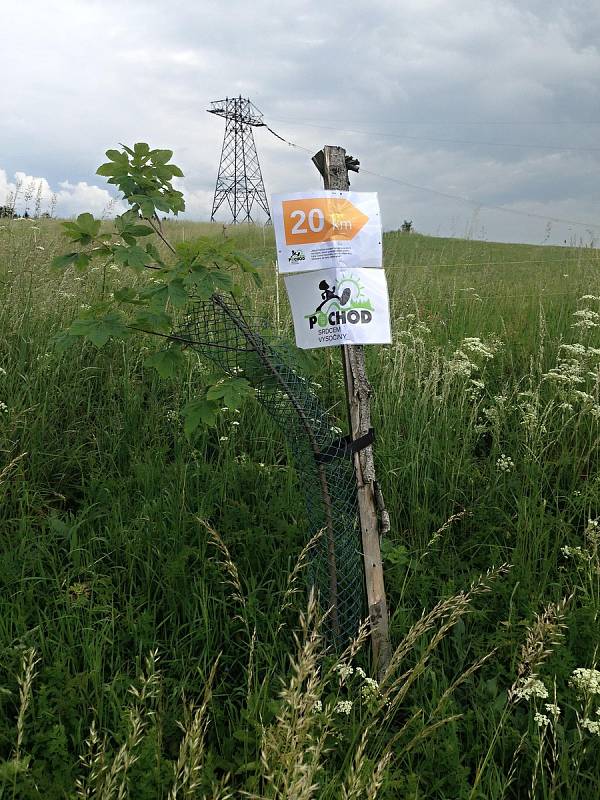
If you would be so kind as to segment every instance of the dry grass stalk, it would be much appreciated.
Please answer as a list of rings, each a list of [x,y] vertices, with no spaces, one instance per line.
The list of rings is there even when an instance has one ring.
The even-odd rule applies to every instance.
[[[460,520],[466,516],[468,512],[464,509],[449,517],[443,525],[436,531],[434,533],[428,542],[422,555],[420,556],[421,560],[425,558],[443,535],[456,521]]]
[[[218,658],[210,672],[204,690],[202,701],[199,707],[189,706],[187,724],[178,723],[184,735],[180,745],[173,784],[169,792],[168,800],[178,800],[182,798],[190,800],[196,796],[196,790],[200,784],[200,775],[204,760],[205,752],[204,747],[206,732],[208,725],[207,710],[212,694],[212,687],[218,664]],[[220,795],[224,798],[228,795]],[[222,787],[224,791],[226,787]]]
[[[388,750],[378,761],[371,775],[370,780],[366,783],[363,798],[366,800],[376,800],[379,794],[379,789],[381,788],[388,767],[392,758],[392,753]]]
[[[81,760],[85,767],[89,770],[87,780],[79,779],[76,783],[78,796],[82,798],[94,798],[94,800],[124,800],[128,795],[128,774],[131,767],[137,760],[136,751],[142,740],[153,713],[150,707],[157,698],[160,687],[160,674],[157,669],[158,659],[157,651],[152,651],[146,659],[144,669],[139,678],[140,687],[131,686],[129,692],[135,699],[127,714],[129,722],[126,740],[118,750],[109,766],[107,755],[107,738],[100,739],[93,722],[87,742],[88,752]]]
[[[460,685],[466,681],[469,677],[477,671],[498,651],[495,647],[494,649],[476,661],[471,665],[457,678],[451,683],[449,687],[445,690],[431,716],[435,717],[439,712],[445,703]]]
[[[267,794],[261,796],[281,800],[311,800],[317,788],[316,777],[323,767],[321,758],[324,752],[327,726],[318,732],[315,722],[314,710],[320,694],[321,684],[319,673],[319,662],[322,652],[322,642],[320,632],[321,620],[315,595],[311,590],[306,614],[300,615],[301,638],[296,637],[297,651],[296,657],[291,659],[291,677],[281,693],[282,707],[275,723],[265,730],[261,750],[264,787]]]
[[[209,523],[204,520],[197,520],[203,525],[208,532],[210,537],[210,543],[221,553],[221,562],[227,576],[227,584],[233,589],[232,596],[245,610],[246,603],[240,579],[238,570],[227,547],[218,533]]]
[[[282,603],[279,613],[281,615],[292,606],[291,602],[294,595],[300,590],[299,583],[299,579],[301,574],[307,565],[310,554],[317,543],[326,530],[323,528],[316,533],[306,544],[301,551],[292,571],[289,574],[286,588],[283,596]],[[278,631],[283,627],[283,622],[281,622]]]
[[[87,752],[79,758],[86,774],[87,778],[78,777],[75,782],[77,797],[83,800],[94,797],[98,797],[98,789],[102,785],[107,771],[106,754],[107,745],[105,736],[101,739],[98,733],[95,718],[91,723],[89,735],[85,742]]]
[[[372,725],[372,723],[366,726],[362,734],[355,751],[353,759],[347,772],[346,778],[341,788],[341,800],[363,800],[365,789],[365,777],[364,773],[365,765],[366,752]]]
[[[555,603],[549,603],[541,613],[536,615],[533,622],[527,629],[525,641],[521,648],[521,654],[517,670],[517,679],[508,692],[509,700],[513,701],[520,683],[527,679],[535,677],[539,668],[552,652],[554,647],[561,641],[563,634],[565,612],[572,596]]]
[[[249,703],[252,689],[254,665],[254,656],[256,645],[256,626],[254,626],[249,648],[248,664],[247,671],[247,679],[246,702]]]
[[[506,563],[499,567],[488,571],[485,575],[479,577],[466,592],[462,592],[441,601],[429,612],[423,615],[410,629],[392,655],[389,666],[382,680],[382,702],[388,705],[389,710],[394,710],[401,703],[414,681],[423,673],[431,654],[459,619],[470,610],[473,598],[490,590],[490,583],[507,573],[510,568]],[[438,626],[416,665],[403,674],[397,676],[399,666],[424,635]]]
[[[0,473],[0,485],[5,482],[6,479],[10,474],[12,470],[18,463],[21,460],[27,455],[26,451],[15,458],[4,467]]]
[[[338,659],[337,664],[349,664],[360,650],[362,649],[369,637],[371,632],[371,626],[370,621],[367,617],[360,625],[357,634],[341,654]]]
[[[37,674],[35,668],[39,662],[36,652],[34,648],[29,648],[23,653],[21,663],[21,670],[18,677],[19,695],[19,710],[17,720],[17,738],[15,754],[15,758],[18,763],[21,756],[25,727],[25,718],[31,701],[33,681]]]

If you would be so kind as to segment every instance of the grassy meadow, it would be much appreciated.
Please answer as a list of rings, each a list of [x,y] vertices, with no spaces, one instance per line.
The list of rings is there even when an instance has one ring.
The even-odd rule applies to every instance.
[[[277,798],[283,800],[496,800],[514,798],[591,800],[600,794],[600,674],[597,670],[600,604],[600,251],[587,248],[541,247],[386,233],[384,249],[393,316],[393,345],[367,348],[376,435],[375,458],[392,525],[383,550],[394,653],[390,670],[379,685],[373,679],[364,634],[342,655],[323,651],[318,610],[305,591],[306,550],[311,532],[284,437],[252,402],[187,441],[179,409],[200,390],[206,367],[191,357],[186,380],[162,380],[143,363],[156,344],[145,336],[97,349],[87,342],[59,355],[50,341],[85,306],[124,281],[119,268],[51,271],[50,260],[67,249],[56,220],[0,221],[0,798]],[[276,283],[272,231],[240,227],[226,232],[263,265],[264,286],[246,297],[284,339],[293,337],[283,282]],[[346,429],[339,351],[319,350],[310,361],[311,378],[324,404]],[[221,225],[167,223],[172,240],[222,234]]]

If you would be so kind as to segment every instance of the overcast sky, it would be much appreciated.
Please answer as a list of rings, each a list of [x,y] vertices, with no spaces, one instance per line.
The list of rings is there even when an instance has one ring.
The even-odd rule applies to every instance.
[[[276,132],[314,152],[324,144],[340,144],[359,159],[365,171],[352,179],[353,189],[379,192],[385,228],[392,229],[411,218],[419,232],[505,241],[600,241],[600,8],[597,0],[385,0],[333,2],[163,0],[27,0],[2,3],[0,110],[0,205],[18,177],[42,179],[45,196],[57,193],[59,215],[66,216],[88,209],[100,215],[110,199],[104,180],[94,174],[108,147],[140,141],[175,150],[174,161],[183,168],[189,219],[209,218],[225,122],[205,112],[211,100],[241,94],[251,98]],[[255,132],[267,193],[320,188],[320,180],[307,152],[284,145],[263,128]],[[484,208],[487,204],[539,216],[525,216]],[[471,204],[442,195],[466,197]],[[548,217],[586,223],[579,226]]]

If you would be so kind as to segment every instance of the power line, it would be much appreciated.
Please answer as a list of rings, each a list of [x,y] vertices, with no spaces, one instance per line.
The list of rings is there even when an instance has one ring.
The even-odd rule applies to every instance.
[[[553,222],[581,226],[587,228],[593,228],[600,229],[600,224],[573,220],[546,215],[537,214],[533,212],[521,211],[503,206],[486,203],[478,201],[474,201],[462,196],[439,191],[431,188],[417,185],[365,169],[362,169],[363,172],[383,179],[421,191],[438,195],[447,199],[451,199],[459,201],[469,205],[475,208],[482,208],[494,210],[519,216],[523,216],[548,222]]]
[[[513,209],[503,206],[471,200],[465,197],[418,185],[366,169],[361,166],[361,172],[414,189],[464,203],[477,209],[483,208],[540,220],[547,222],[553,222],[590,228],[600,229],[600,224],[572,220]],[[284,138],[269,127],[265,125],[267,129],[280,140],[292,147],[312,154],[315,149],[310,149]]]
[[[509,143],[442,138],[393,133],[362,130],[341,129],[337,127],[303,122],[298,122],[299,125],[327,130],[333,130],[344,134],[374,136],[415,141],[424,141],[436,143],[468,145],[488,147],[501,147],[523,149],[540,149],[552,151],[575,152],[600,152],[600,147],[590,147],[536,144],[528,143]],[[281,122],[285,124],[285,120],[273,120],[277,122]]]
[[[547,120],[527,121],[473,120],[469,121],[448,119],[443,121],[421,120],[381,120],[381,124],[390,125],[419,125],[437,127],[459,126],[463,127],[476,126],[517,126],[526,127],[555,125],[560,126],[573,126],[600,125],[600,120]],[[362,119],[353,119],[337,120],[342,124],[370,124],[370,120]],[[295,119],[280,119],[281,122],[297,124]],[[302,124],[318,126],[321,122],[306,121]]]

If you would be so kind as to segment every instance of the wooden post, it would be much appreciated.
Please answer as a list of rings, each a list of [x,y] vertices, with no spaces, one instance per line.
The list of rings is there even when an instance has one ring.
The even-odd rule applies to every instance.
[[[387,608],[379,536],[389,530],[389,516],[384,506],[382,496],[376,481],[372,447],[370,445],[353,455],[355,469],[365,574],[365,579],[374,665],[379,675],[383,674],[389,662],[391,654]],[[371,389],[366,372],[364,350],[361,345],[341,345],[351,436],[353,441],[368,433],[371,427],[370,404]],[[313,157],[313,161],[323,176],[325,189],[335,189],[345,191],[349,190],[348,168],[358,172],[358,160],[347,157],[344,147],[326,146]]]

